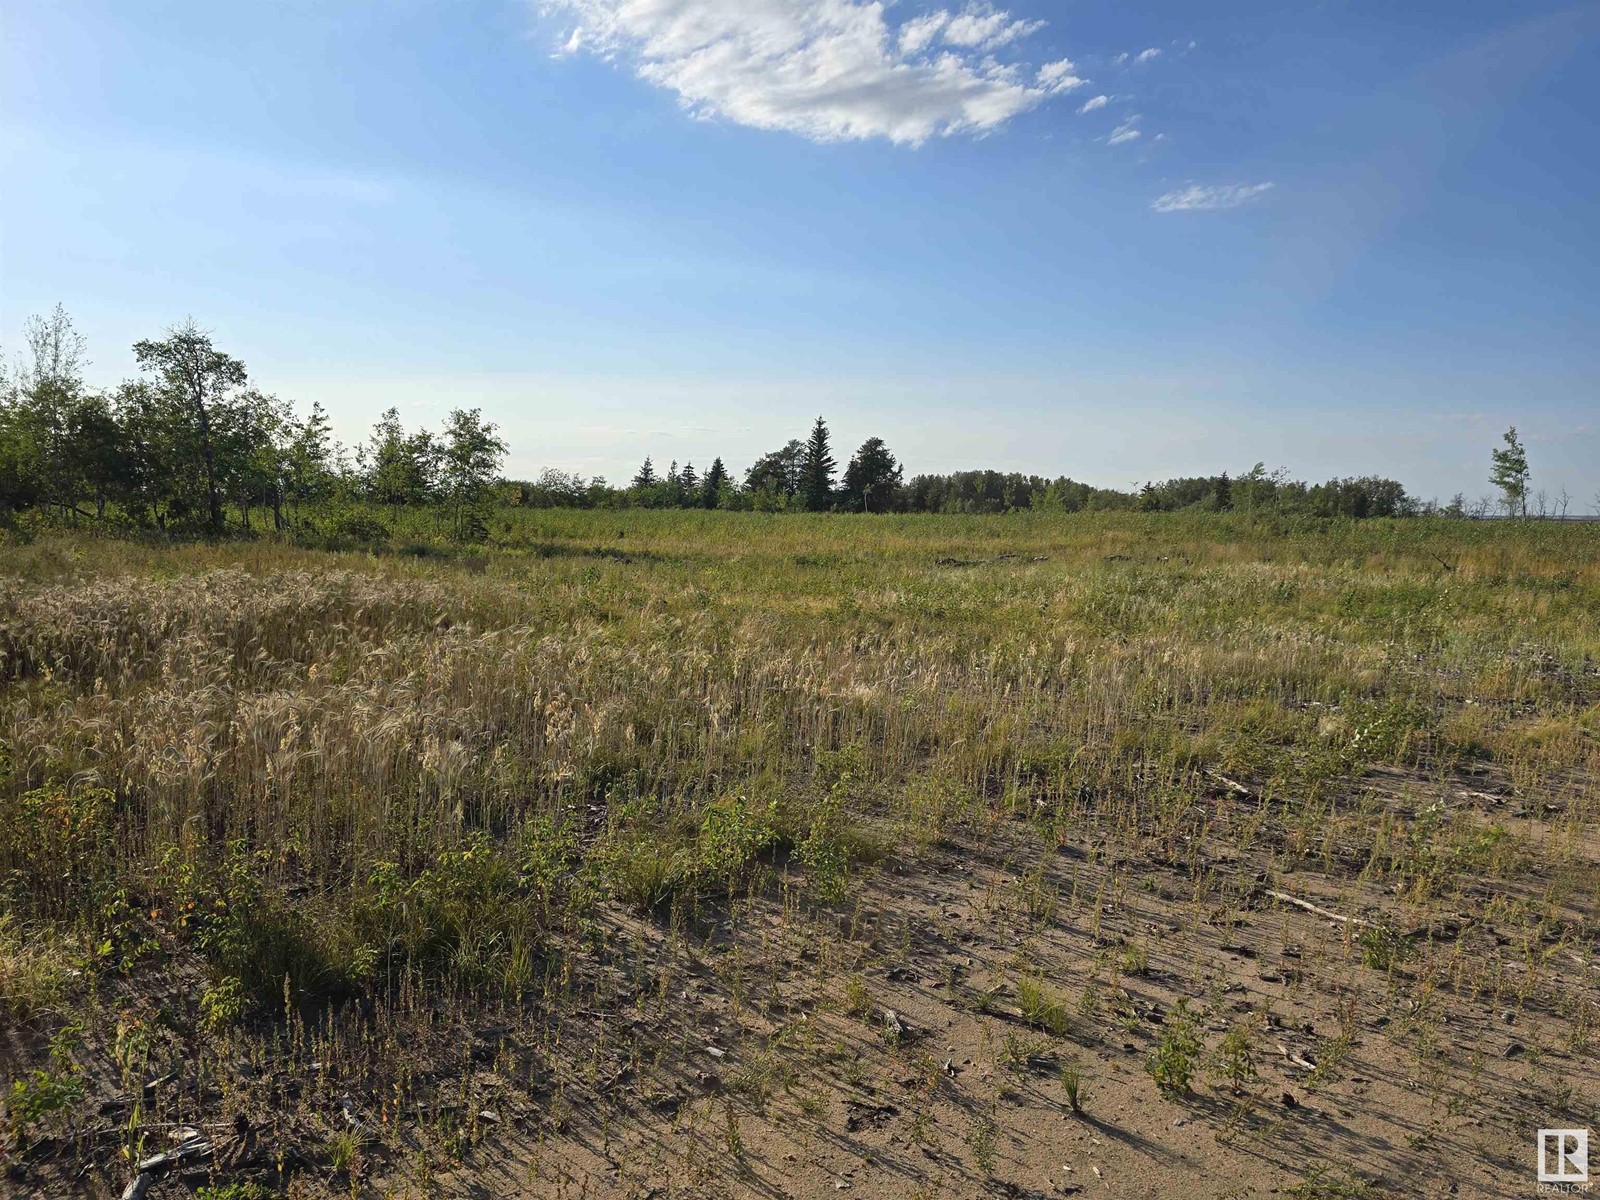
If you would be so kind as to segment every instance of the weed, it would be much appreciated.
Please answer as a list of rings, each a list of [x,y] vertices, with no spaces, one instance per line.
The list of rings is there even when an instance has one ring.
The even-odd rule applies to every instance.
[[[1187,1095],[1190,1091],[1202,1046],[1198,1028],[1188,1011],[1186,1001],[1179,1000],[1170,1013],[1163,1027],[1162,1038],[1147,1062],[1147,1070],[1163,1095],[1170,1097]]]
[[[1248,1029],[1242,1025],[1236,1025],[1224,1037],[1216,1049],[1215,1060],[1217,1077],[1237,1094],[1257,1077],[1254,1041]]]
[[[1066,1035],[1070,1026],[1070,1017],[1066,1008],[1040,978],[1025,975],[1016,981],[1018,1001],[1023,1018],[1030,1024],[1057,1036]]]
[[[1087,1096],[1084,1087],[1084,1080],[1081,1067],[1076,1058],[1064,1058],[1058,1065],[1057,1074],[1070,1110],[1075,1114],[1084,1113]]]

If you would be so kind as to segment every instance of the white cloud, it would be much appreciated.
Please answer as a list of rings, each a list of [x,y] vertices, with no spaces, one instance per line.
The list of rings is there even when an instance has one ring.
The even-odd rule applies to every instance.
[[[1122,52],[1115,56],[1112,61],[1114,65],[1120,66],[1126,63],[1129,57],[1128,53]]]
[[[1255,201],[1275,186],[1271,181],[1247,185],[1193,185],[1167,193],[1157,198],[1151,206],[1154,211],[1162,213],[1186,211],[1209,211],[1235,208]]]
[[[1141,120],[1141,115],[1135,114],[1114,129],[1107,140],[1107,145],[1114,146],[1137,139],[1142,135],[1136,124]]]
[[[1160,56],[1162,52],[1160,48],[1152,47],[1146,49],[1138,54],[1133,61],[1137,64],[1143,64],[1151,61]]]
[[[950,21],[950,15],[947,11],[941,10],[905,22],[900,28],[900,46],[902,54],[913,55],[919,52],[936,37],[939,33]]]
[[[1087,114],[1105,107],[1109,102],[1109,97],[1103,93],[1089,99],[1077,110],[1079,115]]]
[[[971,5],[950,19],[944,30],[944,39],[949,45],[990,50],[1028,36],[1044,27],[1045,22],[1014,19],[1005,10],[996,10],[987,4]]]
[[[1058,61],[1044,64],[1038,71],[1037,80],[1038,86],[1053,94],[1073,90],[1087,82],[1074,74],[1075,66],[1070,60],[1063,59]]]
[[[675,93],[684,107],[697,116],[723,118],[750,127],[793,132],[816,141],[876,138],[914,146],[932,137],[986,133],[1081,83],[1068,59],[1047,63],[1037,69],[996,59],[995,52],[1015,45],[1040,30],[1045,22],[1024,20],[983,1],[925,12],[895,24],[886,18],[883,0],[534,0],[544,14],[571,19],[563,53],[587,52],[628,64],[641,79]]]

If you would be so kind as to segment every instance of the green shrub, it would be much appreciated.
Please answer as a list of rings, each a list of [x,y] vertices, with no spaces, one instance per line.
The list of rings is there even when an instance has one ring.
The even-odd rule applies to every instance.
[[[1147,1062],[1147,1070],[1163,1095],[1170,1097],[1187,1095],[1190,1091],[1202,1046],[1198,1028],[1189,1013],[1186,1001],[1180,1000],[1173,1008],[1164,1027],[1161,1041]]]
[[[390,529],[380,520],[368,514],[357,511],[340,513],[330,521],[326,531],[329,538],[353,542],[370,543],[387,541],[391,534]]]
[[[97,910],[109,900],[108,892],[115,884],[114,793],[102,788],[69,788],[53,783],[0,802],[0,866],[5,870],[4,890],[16,912],[29,912],[38,916],[93,921]]]
[[[199,1001],[202,1025],[213,1033],[236,1025],[245,1015],[248,999],[242,982],[236,975],[224,977],[202,994]]]

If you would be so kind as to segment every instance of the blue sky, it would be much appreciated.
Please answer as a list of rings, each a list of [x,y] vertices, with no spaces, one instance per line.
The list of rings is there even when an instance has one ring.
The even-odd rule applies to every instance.
[[[552,466],[623,479],[643,456],[741,467],[826,413],[844,449],[881,434],[914,472],[990,465],[1114,484],[1268,463],[1312,479],[1377,470],[1425,495],[1486,494],[1488,450],[1509,423],[1527,435],[1536,488],[1567,489],[1576,512],[1600,503],[1600,311],[1595,214],[1600,211],[1600,4],[1304,2],[863,3],[857,0],[281,0],[245,5],[181,0],[8,0],[0,49],[0,342],[14,347],[26,316],[63,302],[89,338],[97,383],[132,374],[130,343],[192,314],[271,391],[328,408],[347,441],[392,403],[412,422],[435,423],[451,406],[481,406],[510,435],[514,473]]]

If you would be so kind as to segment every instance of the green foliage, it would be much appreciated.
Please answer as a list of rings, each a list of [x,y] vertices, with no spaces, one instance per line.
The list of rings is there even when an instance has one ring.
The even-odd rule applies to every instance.
[[[776,824],[777,804],[771,801],[764,805],[752,805],[743,794],[714,802],[705,809],[696,845],[699,866],[702,873],[725,884],[730,890],[742,876],[748,865],[757,855],[773,846],[778,839]]]
[[[1019,1007],[1023,1017],[1028,1023],[1057,1036],[1063,1036],[1069,1031],[1071,1019],[1067,1008],[1037,976],[1022,976],[1016,982]]]
[[[799,495],[806,509],[813,512],[829,511],[833,502],[833,479],[836,463],[831,453],[829,429],[822,417],[818,416],[813,426],[800,464],[799,481]]]
[[[30,1129],[56,1113],[67,1111],[81,1100],[85,1093],[85,1085],[79,1075],[58,1070],[37,1069],[12,1082],[7,1099],[7,1111],[15,1133],[20,1138]]]
[[[850,861],[849,850],[844,836],[847,825],[845,804],[849,791],[847,775],[834,783],[824,795],[812,806],[806,834],[795,848],[794,859],[808,870],[810,884],[820,898],[827,901],[837,901],[845,897],[849,876]]]
[[[993,1176],[997,1166],[998,1129],[993,1114],[980,1112],[972,1115],[967,1138],[967,1143],[972,1152],[976,1163],[985,1177]]]
[[[1070,1110],[1077,1115],[1084,1112],[1087,1099],[1081,1065],[1076,1058],[1067,1057],[1061,1060],[1057,1069],[1057,1074]]]
[[[272,1194],[270,1190],[258,1183],[247,1181],[236,1181],[231,1183],[212,1185],[200,1185],[195,1192],[196,1200],[270,1200]]]
[[[1215,1057],[1217,1077],[1236,1092],[1256,1078],[1256,1060],[1253,1040],[1248,1029],[1241,1025],[1236,1025],[1224,1037],[1216,1050]]]
[[[110,905],[115,886],[113,876],[116,798],[108,789],[92,787],[69,788],[56,782],[18,795],[0,792],[0,884],[17,914],[89,921]]]
[[[238,1024],[245,1014],[248,1006],[248,999],[243,983],[238,977],[229,975],[222,978],[202,993],[199,1001],[202,1026],[213,1032],[218,1032]]]
[[[375,543],[387,541],[391,532],[385,523],[370,515],[359,511],[346,511],[338,514],[329,521],[326,528],[328,538],[359,543]]]
[[[550,901],[548,871],[558,850],[550,850],[531,837],[523,838],[521,861],[480,831],[437,853],[421,871],[408,871],[395,861],[380,861],[370,868],[355,900],[355,928],[366,950],[355,959],[367,971],[389,979],[401,968],[410,967],[490,990],[516,989],[530,978]]]
[[[1526,452],[1513,425],[1503,436],[1503,446],[1491,451],[1492,468],[1489,481],[1501,491],[1503,506],[1508,516],[1527,516],[1527,495],[1530,473]]]
[[[1410,956],[1411,948],[1409,940],[1387,923],[1366,926],[1357,936],[1356,941],[1360,949],[1363,964],[1373,969],[1388,972]]]
[[[83,1099],[87,1088],[72,1056],[81,1038],[81,1029],[74,1025],[67,1025],[50,1040],[50,1066],[36,1069],[12,1081],[6,1097],[6,1113],[17,1142],[22,1143],[31,1129],[55,1115],[69,1110]]]
[[[1202,1045],[1199,1028],[1189,1013],[1186,1000],[1179,1000],[1171,1010],[1163,1027],[1161,1040],[1147,1062],[1147,1070],[1163,1095],[1173,1097],[1188,1095],[1199,1061]]]

